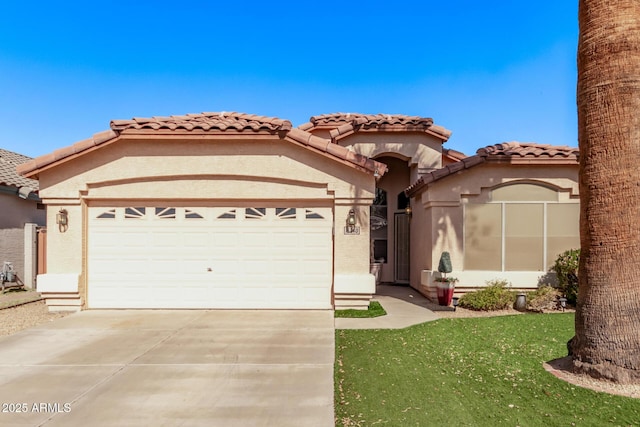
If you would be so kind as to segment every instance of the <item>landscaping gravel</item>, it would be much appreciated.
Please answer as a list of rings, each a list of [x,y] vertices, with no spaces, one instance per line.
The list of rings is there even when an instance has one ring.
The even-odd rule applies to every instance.
[[[29,328],[64,317],[70,314],[69,312],[49,312],[47,307],[44,301],[40,300],[28,303],[8,308],[0,309],[0,336],[6,336],[11,335],[25,329]],[[5,299],[5,294],[0,297],[0,302]]]

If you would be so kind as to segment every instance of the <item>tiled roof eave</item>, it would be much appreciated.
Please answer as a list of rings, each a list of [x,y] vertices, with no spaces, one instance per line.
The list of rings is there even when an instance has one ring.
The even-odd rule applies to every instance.
[[[198,136],[202,135],[211,136],[226,136],[230,137],[239,136],[246,138],[249,135],[259,135],[270,136],[277,135],[283,137],[288,132],[280,130],[276,131],[264,129],[210,129],[211,130],[198,129],[188,130],[180,128],[181,129],[160,129],[156,130],[152,129],[126,129],[119,132],[120,135],[125,136],[142,136],[146,137],[150,136],[161,137],[174,137],[177,135],[189,137],[190,136]]]
[[[433,123],[433,119],[414,116],[379,114],[339,113],[335,113],[311,117],[309,122],[299,126],[299,129],[307,131],[322,130],[332,130],[349,124],[355,132],[424,132],[442,140],[443,142],[449,139],[451,132],[445,128]],[[339,132],[341,139],[346,132]]]
[[[38,157],[20,165],[17,168],[17,173],[27,178],[35,177],[41,172],[62,162],[68,161],[106,144],[111,143],[118,139],[118,134],[110,129],[93,135],[93,137],[82,140],[70,146],[61,148],[51,153]]]
[[[546,157],[542,156],[538,157],[520,157],[512,156],[508,157],[497,155],[499,156],[488,156],[484,157],[487,162],[492,163],[531,165],[578,165],[579,163],[578,158],[573,156],[567,157]]]
[[[318,137],[300,129],[293,129],[287,133],[287,138],[321,153],[342,161],[364,171],[371,173],[380,177],[388,170],[386,165],[361,155],[352,152],[346,148],[333,143],[326,139]]]
[[[374,127],[366,128],[362,127],[358,128],[352,128],[348,130],[332,127],[326,129],[331,129],[330,134],[332,142],[337,143],[341,140],[354,134],[388,133],[397,133],[401,132],[407,134],[413,133],[416,134],[426,134],[434,137],[438,139],[443,143],[448,140],[448,136],[443,135],[432,131],[430,129],[410,128],[399,126],[383,126],[379,127]],[[315,129],[320,129],[316,127]]]
[[[278,119],[269,119],[264,127],[259,120],[267,120],[261,116],[252,116],[234,113],[238,117],[251,119],[255,123],[251,126],[238,125],[220,126],[213,125],[205,129],[198,125],[191,128],[181,125],[171,128],[163,126],[161,121],[153,122],[154,126],[159,123],[159,127],[155,128],[146,127],[146,119],[138,119],[112,122],[113,129],[96,134],[92,137],[31,160],[19,166],[16,171],[25,178],[37,177],[39,173],[124,138],[129,139],[146,139],[201,138],[210,137],[230,139],[258,139],[287,138],[294,142],[300,143],[310,149],[361,170],[381,177],[387,170],[387,166],[374,160],[352,152],[345,148],[332,143],[326,139],[315,136],[308,132],[290,126],[290,122]],[[182,116],[173,116],[173,120],[182,119]],[[200,116],[185,116],[191,118]]]
[[[457,175],[462,173],[466,170],[481,164],[485,163],[486,159],[477,155],[474,155],[454,163],[447,165],[442,168],[426,174],[421,177],[404,191],[408,197],[413,197],[425,190],[432,183],[453,175]]]

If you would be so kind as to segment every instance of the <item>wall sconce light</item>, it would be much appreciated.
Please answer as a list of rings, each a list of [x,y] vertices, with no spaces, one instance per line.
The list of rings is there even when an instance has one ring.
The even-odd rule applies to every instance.
[[[407,206],[405,209],[405,213],[410,219],[412,216],[412,210],[411,206]]]
[[[56,223],[58,226],[60,231],[63,232],[68,228],[68,213],[66,209],[60,209],[58,213],[56,215]]]
[[[360,232],[360,228],[356,225],[357,223],[356,217],[354,209],[350,209],[346,221],[345,234],[359,234]]]

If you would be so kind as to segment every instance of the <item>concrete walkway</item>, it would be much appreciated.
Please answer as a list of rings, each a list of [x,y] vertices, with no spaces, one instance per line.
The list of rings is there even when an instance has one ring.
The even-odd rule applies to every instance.
[[[407,286],[395,285],[378,285],[374,299],[380,303],[388,315],[375,318],[365,318],[361,319],[347,318],[335,318],[335,329],[399,329],[426,322],[436,320],[440,318],[434,310],[445,310],[450,311],[454,309],[450,307],[440,307],[430,302],[417,291]]]
[[[95,310],[82,312],[0,339],[0,401],[7,406],[0,410],[1,426],[262,426],[334,426],[333,392],[334,332],[332,311],[289,311],[117,310]]]

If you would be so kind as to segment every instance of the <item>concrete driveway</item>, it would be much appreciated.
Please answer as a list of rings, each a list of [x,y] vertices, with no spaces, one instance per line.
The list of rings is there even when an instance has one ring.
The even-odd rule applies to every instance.
[[[0,425],[65,426],[334,426],[333,397],[334,327],[332,311],[227,311],[110,310],[83,312],[0,339]]]

